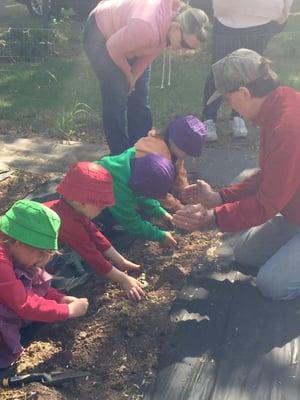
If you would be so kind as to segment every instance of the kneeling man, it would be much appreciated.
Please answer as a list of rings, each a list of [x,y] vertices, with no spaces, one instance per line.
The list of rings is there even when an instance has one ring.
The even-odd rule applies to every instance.
[[[213,101],[220,96],[224,96],[232,108],[260,129],[259,170],[241,182],[222,189],[217,193],[205,181],[199,181],[185,190],[186,200],[191,204],[174,214],[174,224],[179,228],[191,231],[217,228],[224,232],[244,231],[234,249],[234,254],[238,263],[244,266],[256,266],[260,267],[257,277],[257,286],[264,295],[273,299],[288,300],[300,296],[300,112],[300,93],[292,88],[281,86],[277,75],[270,67],[270,62],[256,52],[246,49],[239,49],[215,63],[212,68],[217,91],[210,97],[209,102]]]

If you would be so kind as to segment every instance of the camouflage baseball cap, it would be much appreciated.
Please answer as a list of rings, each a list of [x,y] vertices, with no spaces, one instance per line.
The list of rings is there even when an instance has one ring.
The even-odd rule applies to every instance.
[[[224,94],[229,92],[233,92],[259,78],[275,75],[276,76],[275,72],[270,69],[270,61],[263,57],[255,51],[248,49],[244,49],[242,48],[235,51],[226,56],[212,65],[212,69],[216,90],[208,100],[207,104],[211,103]]]

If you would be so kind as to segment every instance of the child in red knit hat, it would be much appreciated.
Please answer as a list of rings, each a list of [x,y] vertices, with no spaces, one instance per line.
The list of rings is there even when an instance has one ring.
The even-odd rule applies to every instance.
[[[139,300],[146,295],[142,289],[142,284],[136,279],[130,276],[113,266],[112,262],[117,266],[125,270],[135,270],[140,266],[124,258],[111,244],[106,237],[102,234],[91,220],[97,216],[104,208],[114,205],[114,195],[111,174],[105,169],[99,165],[89,162],[79,162],[71,167],[57,188],[57,192],[63,197],[59,200],[49,201],[44,204],[54,210],[61,217],[61,227],[59,233],[59,241],[61,245],[66,245],[78,253],[88,265],[92,267],[97,274],[103,274],[113,281],[118,282],[126,293],[128,297],[134,300]]]

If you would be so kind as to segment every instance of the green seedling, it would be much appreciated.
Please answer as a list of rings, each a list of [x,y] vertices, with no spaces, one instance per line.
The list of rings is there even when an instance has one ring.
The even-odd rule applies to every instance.
[[[138,279],[141,283],[142,284],[142,288],[145,289],[149,287],[149,284],[146,279],[146,274],[144,273],[142,273]]]

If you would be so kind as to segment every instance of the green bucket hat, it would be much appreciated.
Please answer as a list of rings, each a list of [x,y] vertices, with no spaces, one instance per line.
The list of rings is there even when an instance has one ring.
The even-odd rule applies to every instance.
[[[229,54],[212,65],[212,69],[216,90],[208,100],[207,105],[211,104],[213,102],[218,98],[228,92],[233,92],[257,79],[265,77],[277,77],[276,73],[270,68],[270,61],[253,50],[241,48]]]
[[[0,219],[0,230],[10,237],[23,243],[31,246],[37,248],[49,250],[58,250],[58,233],[60,225],[60,217],[51,209],[39,203],[24,199],[16,202]]]

